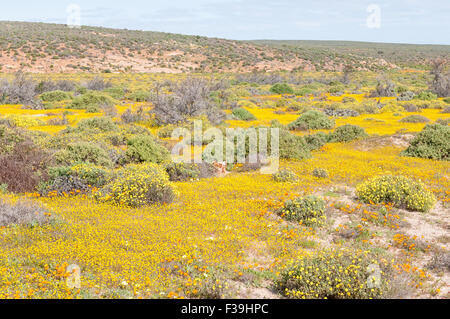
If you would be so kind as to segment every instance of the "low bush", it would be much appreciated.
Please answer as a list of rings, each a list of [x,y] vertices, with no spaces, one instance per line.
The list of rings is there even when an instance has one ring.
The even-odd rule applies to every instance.
[[[42,225],[50,221],[50,214],[41,206],[29,200],[21,200],[16,202],[8,201],[0,198],[0,227],[5,227],[14,225],[18,225],[35,226]]]
[[[149,92],[141,90],[132,93],[129,95],[129,99],[136,102],[145,102],[150,100],[151,96],[150,92]]]
[[[437,95],[431,92],[427,91],[422,91],[424,92],[421,92],[417,95],[415,97],[416,99],[428,101],[437,99]]]
[[[407,123],[426,123],[431,121],[427,118],[421,115],[410,115],[408,116],[403,118],[398,122]]]
[[[173,162],[165,166],[165,170],[169,176],[170,181],[187,181],[192,179],[196,179],[200,177],[200,169],[196,164],[184,163],[173,163]]]
[[[124,97],[126,92],[124,88],[120,87],[111,87],[106,89],[105,88],[104,92],[111,96],[113,99],[118,100],[122,100]]]
[[[169,179],[169,177],[162,167],[153,163],[148,163],[144,164],[132,164],[123,168],[117,173],[117,177],[94,195],[101,201],[109,202],[118,205],[124,205],[132,207],[140,207],[146,205],[161,203],[169,203],[173,201],[176,195],[174,188]]]
[[[256,117],[247,110],[243,108],[237,107],[239,108],[235,108],[232,110],[232,114],[236,119],[245,121],[249,121],[256,120]]]
[[[438,124],[443,125],[445,126],[450,125],[450,118],[445,118],[447,119],[440,119],[436,120],[436,122],[434,123]]]
[[[330,141],[333,142],[347,142],[364,137],[368,136],[364,129],[364,128],[361,127],[356,125],[346,124],[347,125],[340,126],[335,129],[333,133],[330,134]]]
[[[295,95],[300,96],[307,96],[313,94],[314,94],[315,90],[312,89],[307,87],[302,87],[304,88],[301,88],[295,92]]]
[[[74,143],[69,143],[66,148],[60,151],[55,154],[55,159],[57,164],[61,165],[72,166],[77,164],[88,163],[100,166],[108,167],[112,167],[112,162],[108,155],[107,151],[95,144],[87,142],[76,142]]]
[[[329,174],[327,170],[325,169],[319,168],[315,168],[313,171],[313,176],[319,178],[328,178],[329,176]]]
[[[294,159],[301,160],[306,159],[311,157],[310,147],[302,136],[298,136],[290,133],[289,131],[280,128],[279,135],[279,152],[280,158],[289,159]]]
[[[61,101],[73,99],[73,95],[71,93],[63,91],[57,90],[58,91],[53,91],[42,93],[39,97],[42,101],[47,102],[59,102]]]
[[[277,83],[270,88],[270,92],[278,94],[294,94],[294,90],[288,84],[284,83]]]
[[[79,193],[79,192],[84,193],[90,191],[93,187],[98,188],[104,186],[107,182],[109,178],[109,172],[103,168],[92,164],[83,164],[85,163],[69,167],[64,166],[58,167],[53,167],[48,170],[49,180],[44,183],[41,183],[39,187],[39,193],[44,196],[50,193],[55,193],[59,195]]]
[[[162,163],[170,160],[170,154],[168,150],[163,146],[158,143],[152,136],[148,135],[138,135],[129,139],[127,143],[128,147],[125,153],[125,157],[124,159],[126,163],[140,163],[145,162],[158,163]]]
[[[413,92],[409,91],[404,91],[406,92],[402,92],[397,95],[397,100],[400,101],[409,101],[413,99],[414,97],[415,96]]]
[[[102,105],[113,105],[117,103],[111,96],[105,93],[100,92],[89,91],[85,93],[73,99],[73,100],[69,106],[69,108],[76,109],[88,109],[91,107],[98,108]]]
[[[272,175],[272,179],[277,182],[294,182],[298,180],[298,178],[295,173],[288,169],[282,169]]]
[[[312,130],[325,129],[329,129],[333,128],[335,124],[334,120],[325,115],[324,113],[316,110],[310,110],[303,114],[293,122],[288,125],[288,129],[293,130]]]
[[[386,298],[390,293],[390,284],[389,280],[391,271],[382,271],[386,266],[379,263],[365,252],[340,249],[341,250],[329,250],[321,251],[310,257],[306,257],[298,261],[294,262],[282,272],[276,282],[276,290],[285,297],[292,299],[365,299]],[[370,271],[380,270],[379,278],[374,276]]]
[[[284,207],[278,210],[277,212],[279,215],[287,220],[297,222],[301,222],[302,225],[309,227],[313,227],[323,225],[326,218],[324,214],[325,206],[324,200],[316,196],[310,195],[305,197],[300,197],[293,200],[289,200],[284,203]]]
[[[0,124],[0,155],[12,152],[17,144],[25,141],[26,138],[21,130],[17,128],[10,127],[9,122],[7,122],[7,125],[3,124]]]
[[[84,119],[80,121],[77,125],[76,130],[81,131],[93,130],[97,130],[102,132],[117,131],[118,129],[117,125],[113,122],[111,118],[107,117],[94,117],[92,118]]]
[[[319,149],[327,143],[328,143],[330,139],[330,135],[323,132],[318,132],[318,133],[307,135],[304,138],[310,150],[317,150]]]
[[[417,105],[411,103],[407,103],[402,105],[403,109],[407,112],[419,112],[422,110],[420,109],[419,109]]]
[[[423,130],[411,141],[409,147],[400,154],[405,156],[425,158],[437,160],[450,160],[450,127],[448,126],[437,124],[427,124]]]
[[[427,190],[424,184],[403,176],[383,175],[385,176],[378,176],[368,180],[358,185],[356,189],[356,193],[359,199],[366,203],[386,203],[386,204],[390,203],[394,205],[394,207],[416,211],[427,212],[432,208],[436,200],[431,191]]]

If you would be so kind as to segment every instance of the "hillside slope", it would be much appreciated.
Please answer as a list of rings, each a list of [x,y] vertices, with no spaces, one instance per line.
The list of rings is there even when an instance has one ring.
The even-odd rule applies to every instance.
[[[367,44],[361,44],[339,48],[339,43],[324,46],[319,43],[303,43],[299,41],[290,44],[274,41],[239,41],[156,32],[123,30],[94,27],[83,27],[79,29],[71,29],[65,25],[38,23],[0,21],[0,72],[10,73],[21,69],[27,72],[41,73],[80,72],[163,72],[170,73],[193,72],[248,72],[258,70],[276,71],[285,70],[341,70],[345,64],[350,63],[361,69],[397,68],[396,61],[388,59],[373,50],[365,49],[362,54],[358,45],[366,48]],[[412,51],[411,55],[421,61],[422,52],[429,50],[427,46],[420,50]],[[439,54],[443,52],[448,54],[450,46],[444,46],[438,50]]]

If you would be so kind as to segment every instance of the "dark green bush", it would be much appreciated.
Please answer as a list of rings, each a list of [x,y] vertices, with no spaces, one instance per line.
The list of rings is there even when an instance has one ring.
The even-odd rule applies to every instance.
[[[118,102],[106,93],[102,92],[89,91],[84,94],[75,98],[69,106],[69,108],[76,109],[87,109],[91,107],[98,108],[102,105],[107,105],[112,106]]]
[[[145,102],[150,100],[151,96],[151,95],[149,92],[141,90],[134,92],[129,95],[129,99],[136,102]]]
[[[288,131],[280,128],[279,135],[279,152],[280,158],[289,159],[295,159],[300,160],[310,158],[311,156],[310,148],[303,137],[292,134]]]
[[[315,91],[313,89],[306,87],[302,87],[304,88],[301,88],[295,92],[295,95],[300,96],[305,96],[313,94]]]
[[[429,101],[432,100],[437,99],[437,95],[431,92],[427,91],[422,91],[424,92],[421,92],[417,95],[414,97],[417,99]]]
[[[270,88],[270,90],[272,93],[281,94],[293,94],[294,92],[294,90],[288,84],[284,83],[277,83]]]
[[[125,94],[126,93],[124,88],[120,87],[110,87],[112,88],[108,88],[103,91],[104,92],[111,96],[113,99],[120,100],[124,98]]]
[[[331,133],[330,137],[330,141],[333,142],[347,142],[360,138],[365,137],[368,135],[367,134],[363,128],[356,125],[347,124],[336,128],[333,133]]]
[[[108,154],[104,149],[97,145],[92,143],[86,142],[78,142],[74,143],[69,143],[64,150],[62,150],[55,154],[55,159],[58,164],[70,166],[78,164],[87,163],[95,164],[95,165],[107,167],[111,167],[112,165],[111,159],[109,158]]]
[[[312,130],[325,129],[329,129],[333,128],[335,124],[334,120],[325,115],[324,113],[316,110],[310,110],[303,114],[293,122],[288,125],[288,129],[293,130]]]
[[[107,117],[94,117],[92,118],[84,119],[80,121],[77,125],[76,130],[84,131],[89,130],[96,130],[104,132],[112,131],[116,131],[119,129],[118,128],[111,118]]]
[[[128,163],[141,163],[145,162],[158,163],[162,163],[168,161],[170,158],[170,154],[168,150],[163,146],[158,143],[152,136],[148,135],[138,135],[133,137],[128,140],[128,146],[127,150],[125,154],[125,161]]]
[[[418,157],[439,160],[450,160],[450,127],[438,124],[427,124],[423,130],[411,141],[410,146],[406,150],[402,152],[402,156]]]
[[[56,102],[73,99],[73,95],[71,93],[63,91],[52,91],[50,92],[46,92],[44,93],[39,96],[42,101],[47,102]]]
[[[304,138],[309,147],[310,150],[317,150],[319,149],[327,143],[329,142],[330,136],[327,134],[323,132],[319,132],[315,134],[306,135]]]
[[[234,108],[232,111],[233,116],[237,119],[239,120],[248,121],[256,120],[256,117],[247,110],[243,108],[239,107],[238,108]]]
[[[187,181],[192,179],[196,179],[200,177],[200,171],[199,167],[195,164],[185,163],[171,163],[165,166],[165,168],[167,173],[168,173],[170,181]]]

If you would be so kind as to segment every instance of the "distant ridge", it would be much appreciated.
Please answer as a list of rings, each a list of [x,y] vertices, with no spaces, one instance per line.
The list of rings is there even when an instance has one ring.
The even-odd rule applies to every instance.
[[[346,63],[362,70],[374,70],[404,67],[418,67],[425,65],[433,58],[450,55],[450,46],[425,45],[386,44],[344,41],[283,41],[271,40],[239,41],[159,32],[126,30],[84,26],[79,29],[73,29],[60,24],[0,21],[0,72],[12,73],[18,70],[37,73],[114,72],[163,72],[170,73],[193,72],[237,72],[299,70],[320,70],[341,71]]]

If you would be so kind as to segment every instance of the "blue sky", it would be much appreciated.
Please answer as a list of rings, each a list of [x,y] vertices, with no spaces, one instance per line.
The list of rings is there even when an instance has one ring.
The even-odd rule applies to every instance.
[[[337,1],[327,0],[146,0],[124,0],[120,1],[102,0],[44,0],[36,1],[15,0],[0,4],[0,20],[67,23],[66,7],[70,4],[78,4],[81,10],[81,24],[85,25],[191,34],[242,40],[253,39],[335,40],[347,40],[381,42],[450,44],[450,0],[341,0]],[[371,3],[380,7],[380,28],[369,28],[366,21],[370,13],[366,10]]]

